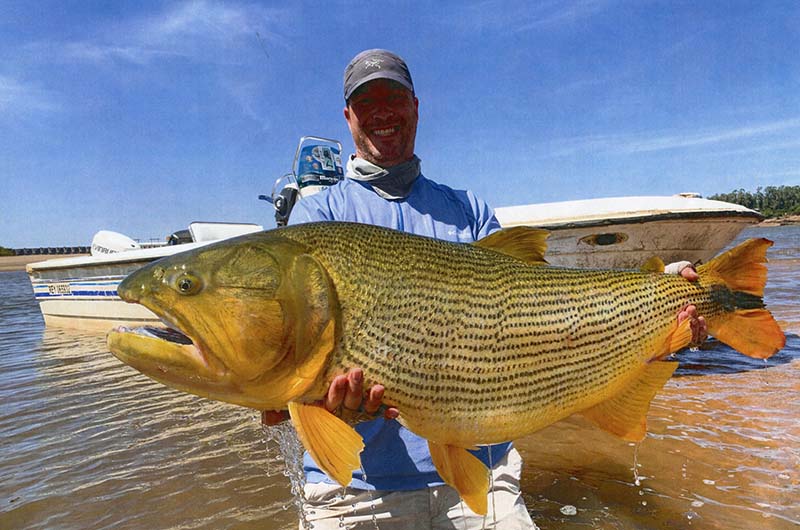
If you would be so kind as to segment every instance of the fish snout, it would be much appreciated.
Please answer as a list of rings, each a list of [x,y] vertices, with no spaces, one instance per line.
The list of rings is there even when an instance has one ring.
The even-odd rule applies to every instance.
[[[129,303],[141,303],[142,300],[152,295],[156,287],[161,281],[165,273],[164,268],[160,266],[154,267],[145,267],[134,272],[127,276],[118,286],[117,291],[120,298]]]

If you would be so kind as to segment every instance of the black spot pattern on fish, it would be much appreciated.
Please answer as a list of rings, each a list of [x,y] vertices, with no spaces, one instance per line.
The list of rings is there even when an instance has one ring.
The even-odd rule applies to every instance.
[[[525,432],[550,410],[575,411],[590,405],[584,398],[588,390],[618,381],[657,354],[680,309],[688,303],[696,304],[700,313],[708,316],[726,309],[709,296],[709,286],[688,282],[679,277],[635,271],[589,271],[530,265],[511,257],[473,245],[449,243],[370,226],[347,223],[301,224],[285,232],[286,237],[303,242],[331,275],[341,307],[343,336],[328,373],[336,373],[353,366],[362,366],[368,385],[375,381],[386,386],[386,401],[397,406],[408,420],[441,433],[468,425],[481,432],[482,442],[491,442],[493,433],[505,440],[514,432]],[[426,425],[426,418],[443,409],[448,411],[441,425]]]

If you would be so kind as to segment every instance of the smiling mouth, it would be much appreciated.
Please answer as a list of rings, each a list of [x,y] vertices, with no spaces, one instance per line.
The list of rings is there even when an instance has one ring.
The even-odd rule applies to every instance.
[[[399,126],[395,126],[393,127],[389,127],[378,129],[373,130],[373,135],[380,137],[387,137],[392,135],[399,131]]]

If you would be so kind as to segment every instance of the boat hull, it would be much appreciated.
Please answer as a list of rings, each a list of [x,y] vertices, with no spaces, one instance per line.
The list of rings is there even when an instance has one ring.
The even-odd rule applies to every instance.
[[[91,256],[57,259],[29,264],[27,270],[36,300],[39,304],[46,326],[99,331],[107,331],[119,325],[143,325],[160,323],[160,318],[139,304],[127,304],[117,295],[117,286],[130,273],[157,259],[200,246],[200,244],[181,245],[130,251],[102,256]]]
[[[653,256],[659,256],[664,262],[689,261],[696,264],[707,262],[729,243],[745,228],[753,223],[744,219],[715,218],[714,219],[645,221],[638,223],[628,223],[588,227],[570,227],[549,228],[547,260],[551,265],[578,268],[596,268],[621,269],[638,268]]]
[[[759,222],[764,217],[757,212],[738,205],[705,199],[676,197],[628,197],[547,203],[496,209],[496,214],[503,227],[528,226],[543,228],[550,232],[546,259],[551,265],[581,268],[606,268],[615,269],[638,268],[653,256],[658,256],[666,263],[679,261],[706,262],[722,250],[745,228]]]
[[[48,277],[47,273],[41,274],[36,278],[31,278],[34,295],[40,307],[46,326],[53,327],[63,327],[95,331],[106,331],[120,325],[126,326],[155,324],[160,322],[159,318],[141,305],[129,304],[120,299],[117,293],[117,286],[127,274],[121,274],[112,276],[73,278]],[[145,265],[149,262],[139,262],[136,269]]]

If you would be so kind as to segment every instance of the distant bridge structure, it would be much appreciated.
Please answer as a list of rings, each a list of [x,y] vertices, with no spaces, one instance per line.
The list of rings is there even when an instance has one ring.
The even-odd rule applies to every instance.
[[[38,255],[60,255],[83,254],[90,254],[90,246],[64,246],[62,247],[47,247],[25,248],[13,249],[15,255],[19,256]]]

